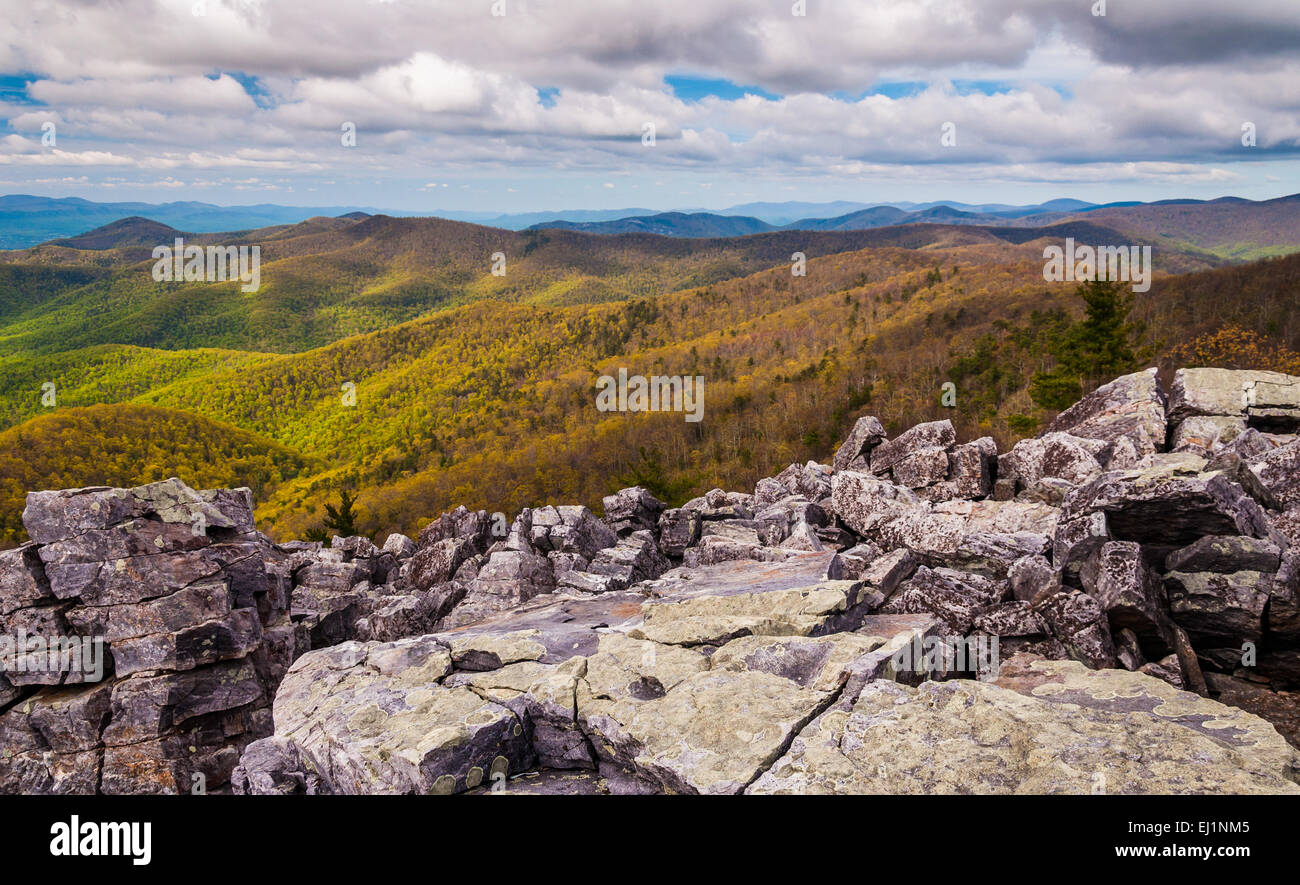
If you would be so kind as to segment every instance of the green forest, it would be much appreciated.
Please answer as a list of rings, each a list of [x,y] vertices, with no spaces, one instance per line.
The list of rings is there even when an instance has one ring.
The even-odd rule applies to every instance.
[[[795,461],[825,460],[858,415],[876,414],[893,433],[920,421],[949,416],[965,438],[989,434],[1005,445],[1041,429],[1057,410],[1116,374],[1146,365],[1224,364],[1295,372],[1300,364],[1300,255],[1224,266],[1189,253],[1178,260],[1187,273],[1157,275],[1150,293],[1042,281],[1042,240],[1011,244],[981,231],[929,226],[845,233],[779,233],[724,240],[678,240],[640,235],[605,237],[557,231],[515,233],[431,219],[369,219],[357,223],[323,220],[277,230],[263,239],[263,288],[250,296],[231,285],[156,284],[134,246],[95,251],[48,245],[5,255],[0,291],[0,542],[22,541],[20,514],[27,490],[103,484],[129,485],[174,475],[197,487],[248,485],[254,489],[260,527],[282,540],[320,529],[343,491],[356,498],[346,515],[361,533],[410,532],[456,504],[505,511],[543,503],[581,502],[599,509],[601,495],[640,482],[674,504],[716,486],[741,489]],[[704,420],[696,425],[675,414],[600,413],[594,404],[596,378],[623,368],[634,374],[704,376]],[[507,254],[505,276],[491,275],[489,256],[499,249]],[[807,255],[806,274],[791,273],[794,252]],[[951,405],[941,395],[947,382],[956,387]]]

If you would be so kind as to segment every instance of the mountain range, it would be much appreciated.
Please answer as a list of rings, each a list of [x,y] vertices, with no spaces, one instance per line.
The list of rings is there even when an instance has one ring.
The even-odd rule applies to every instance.
[[[1176,365],[1191,354],[1238,360],[1242,369],[1291,367],[1300,343],[1300,250],[1300,199],[1185,201],[1094,208],[967,223],[972,210],[933,206],[908,210],[928,219],[852,229],[788,229],[724,237],[684,237],[637,231],[611,236],[557,229],[515,231],[438,218],[401,218],[355,211],[239,232],[182,231],[152,217],[130,217],[0,257],[0,542],[20,540],[22,496],[31,488],[98,484],[129,485],[174,475],[253,487],[261,519],[278,537],[296,537],[320,523],[324,505],[345,488],[357,491],[360,525],[368,534],[418,530],[418,521],[457,504],[506,511],[552,499],[597,504],[611,490],[640,482],[674,503],[717,486],[743,484],[820,454],[868,409],[892,429],[946,416],[969,438],[989,434],[1006,443],[1046,425],[1053,415],[1029,397],[1029,379],[1053,363],[1054,343],[1083,308],[1071,284],[1044,282],[1043,249],[1070,236],[1085,244],[1152,244],[1157,275],[1151,291],[1134,302],[1140,349],[1154,361]],[[605,413],[593,407],[595,378],[624,368],[633,374],[705,376],[705,419],[691,424],[677,414]],[[260,246],[261,288],[245,295],[234,282],[155,282],[151,247],[179,236],[195,245]],[[791,272],[794,252],[807,256],[802,275]],[[940,400],[945,383],[955,384],[955,404]]]
[[[647,232],[679,237],[725,237],[780,230],[853,230],[908,223],[1045,225],[1082,213],[1146,205],[1159,212],[1168,207],[1205,205],[1207,201],[1189,200],[1095,204],[1073,199],[1056,199],[1033,205],[969,204],[956,201],[876,203],[841,201],[825,202],[747,203],[720,210],[681,209],[665,212],[644,208],[539,211],[502,214],[478,211],[429,210],[425,212],[381,210],[370,207],[301,207],[266,204],[227,207],[192,201],[158,204],[138,203],[98,203],[78,198],[55,198],[26,195],[0,196],[0,249],[22,249],[52,240],[71,238],[127,217],[144,217],[180,230],[197,233],[248,230],[295,223],[319,216],[359,216],[381,214],[397,217],[437,217],[511,230],[536,229],[565,229],[608,234]],[[1209,203],[1250,203],[1229,196]]]
[[[529,229],[566,229],[606,235],[643,232],[679,237],[725,237],[784,230],[846,231],[925,223],[1033,228],[1085,220],[1098,225],[1139,234],[1169,246],[1210,245],[1210,251],[1229,257],[1250,258],[1274,253],[1274,245],[1285,251],[1289,234],[1276,228],[1293,217],[1299,195],[1258,202],[1229,197],[1211,201],[1175,200],[1148,203],[1088,204],[1072,200],[1056,200],[1035,206],[1014,207],[997,204],[978,206],[950,203],[912,205],[908,208],[892,205],[874,205],[831,217],[805,217],[779,226],[758,218],[721,213],[660,213],[600,221],[576,222],[561,219],[534,224]],[[1174,229],[1190,228],[1191,239],[1170,239]],[[1252,221],[1247,223],[1243,211],[1249,208]]]

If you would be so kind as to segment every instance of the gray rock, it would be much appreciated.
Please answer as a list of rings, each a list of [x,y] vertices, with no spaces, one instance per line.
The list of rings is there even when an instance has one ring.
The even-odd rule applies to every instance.
[[[1047,624],[1039,614],[1035,612],[1028,602],[1014,600],[995,604],[975,618],[973,625],[975,630],[999,637],[1035,637],[1044,638],[1048,633]]]
[[[1126,628],[1149,642],[1164,642],[1167,635],[1167,602],[1160,579],[1146,560],[1139,544],[1132,542],[1108,542],[1099,548],[1082,566],[1080,574],[1084,590],[1106,611],[1112,631]]]
[[[600,551],[592,561],[588,569],[592,574],[608,576],[613,580],[607,589],[620,590],[639,582],[656,579],[672,566],[663,555],[650,532],[639,531],[631,534],[613,547]]]
[[[1004,533],[973,532],[962,536],[953,550],[921,552],[922,559],[932,566],[942,566],[997,579],[1007,579],[1014,563],[1028,556],[1040,556],[1049,550],[1050,542],[1047,536],[1030,532]]]
[[[1191,452],[1207,456],[1221,451],[1230,443],[1247,429],[1245,418],[1222,416],[1191,416],[1182,420],[1174,427],[1171,438],[1171,450],[1175,452]]]
[[[866,416],[858,419],[850,433],[835,453],[833,464],[834,470],[865,470],[872,451],[886,439],[886,432],[878,419],[873,416]]]
[[[1172,654],[1156,662],[1145,663],[1138,667],[1138,672],[1161,680],[1180,690],[1187,689],[1178,658]]]
[[[232,791],[238,795],[328,795],[334,792],[333,786],[313,758],[296,743],[281,737],[271,736],[250,743],[245,749],[231,777]]]
[[[1060,576],[1045,556],[1030,554],[1015,560],[1008,569],[1007,575],[1015,600],[1031,602],[1041,593],[1059,591],[1061,587]]]
[[[1062,506],[1062,518],[1067,521],[1098,512],[1105,513],[1109,530],[1115,539],[1138,541],[1153,550],[1153,558],[1189,544],[1206,535],[1241,535],[1267,538],[1273,533],[1264,509],[1239,486],[1220,473],[1200,473],[1172,463],[1148,468],[1107,472],[1069,495]]]
[[[459,538],[470,542],[476,550],[483,551],[493,542],[492,531],[492,521],[486,511],[470,511],[463,506],[457,506],[454,510],[444,513],[421,530],[417,540],[417,547],[422,548],[450,538]]]
[[[910,457],[927,450],[938,449],[946,451],[952,448],[956,442],[956,435],[951,421],[946,419],[939,421],[929,422],[916,425],[895,438],[881,443],[870,452],[870,469],[872,473],[879,475],[885,474]]]
[[[1113,667],[1116,663],[1115,651],[1106,615],[1098,602],[1087,594],[1077,590],[1071,590],[1050,595],[1035,604],[1036,611],[1043,617],[1054,635],[1067,650],[1073,659],[1093,669]]]
[[[659,516],[666,508],[665,504],[653,496],[647,489],[638,486],[621,490],[603,499],[604,520],[620,537],[624,537],[637,530],[656,530]]]
[[[607,524],[599,519],[585,506],[564,506],[552,508],[559,520],[558,524],[549,525],[541,549],[549,549],[557,552],[575,554],[589,560],[595,557],[599,551],[614,546],[618,541],[618,536]],[[535,512],[533,524],[534,536],[538,534],[539,525]]]
[[[980,577],[946,569],[932,569],[922,565],[911,578],[904,582],[878,610],[885,614],[931,614],[943,624],[945,633],[952,635],[964,635],[970,632],[977,616],[1006,596],[1006,586]]]
[[[50,589],[38,551],[37,545],[29,543],[10,550],[0,551],[0,616],[6,616],[20,608],[53,603],[57,601]]]
[[[1286,644],[1300,644],[1300,549],[1291,548],[1283,555],[1280,568],[1273,578],[1266,616],[1266,630],[1270,636]]]
[[[937,446],[931,446],[910,452],[892,465],[892,473],[895,483],[916,490],[945,481],[949,471],[949,454],[947,449]]]
[[[1275,572],[1281,567],[1281,551],[1278,546],[1267,540],[1237,536],[1205,536],[1188,546],[1170,553],[1165,561],[1165,569],[1172,571],[1191,572],[1206,571],[1222,573],[1231,573],[1240,571]]]
[[[660,545],[665,555],[679,558],[683,556],[687,549],[699,541],[702,521],[697,511],[680,508],[674,508],[663,511],[659,519],[659,527]]]
[[[1058,522],[1053,539],[1052,561],[1063,582],[1068,583],[1072,586],[1080,586],[1079,573],[1083,563],[1105,544],[1112,540],[1106,512],[1098,510]]]
[[[878,589],[887,597],[894,593],[900,584],[912,576],[920,564],[919,558],[909,550],[900,548],[877,557],[866,566],[861,575],[861,580]]]
[[[555,587],[554,571],[550,560],[540,554],[523,551],[503,549],[490,554],[476,578],[471,582],[463,599],[442,623],[444,629],[473,623],[493,614],[519,605],[540,595],[551,593]]]
[[[1179,369],[1175,375],[1170,394],[1169,412],[1171,421],[1180,421],[1193,416],[1236,416],[1244,418],[1265,418],[1273,426],[1282,425],[1293,429],[1300,428],[1300,379],[1280,373],[1263,371],[1208,368]]]
[[[368,613],[355,621],[349,637],[364,641],[393,641],[401,638],[434,632],[442,620],[469,589],[456,583],[455,588],[460,591],[458,599],[455,590],[449,592],[441,587],[418,593],[386,596]]]
[[[991,437],[983,437],[975,441],[957,446],[948,456],[948,481],[952,486],[952,498],[971,499],[985,497],[991,494],[998,467],[998,455],[996,443]]]
[[[1147,662],[1138,637],[1133,631],[1126,628],[1111,631],[1117,658],[1123,668],[1130,671],[1137,671]],[[1170,655],[1177,667],[1177,656]],[[1179,674],[1181,679],[1181,670]]]
[[[703,521],[718,520],[747,520],[753,518],[753,496],[738,492],[729,492],[716,487],[704,495],[693,499],[684,504],[682,509],[697,513]]]
[[[1045,478],[1059,479],[1074,485],[1082,485],[1103,471],[1098,458],[1106,448],[1106,444],[1098,440],[1080,437],[1059,431],[1047,433],[1037,438],[1021,440],[999,462],[999,477],[1004,464],[1008,473],[1017,479],[1021,488],[1030,488]]]
[[[836,514],[845,525],[860,536],[866,537],[894,518],[923,507],[924,503],[912,491],[866,474],[846,471],[835,474],[832,483],[832,497]]]
[[[218,492],[197,492],[174,478],[130,489],[100,487],[32,492],[27,496],[23,522],[32,541],[43,544],[69,539],[94,530],[104,530],[133,518],[152,516],[166,525],[181,526],[187,531],[212,528],[248,532],[253,528],[251,492],[247,489],[222,490]]]
[[[868,543],[864,543],[836,553],[833,557],[827,571],[827,578],[837,580],[859,580],[873,562],[882,556],[882,551],[875,545]]]
[[[1186,630],[1195,645],[1212,648],[1224,645],[1239,647],[1243,641],[1259,641],[1263,634],[1263,617],[1271,592],[1271,576],[1252,571],[1242,571],[1229,574],[1209,572],[1172,572],[1164,576],[1170,610],[1175,621]]]
[[[383,550],[391,554],[395,560],[401,561],[410,558],[416,551],[416,544],[412,539],[405,535],[398,533],[392,533],[387,538],[383,546]]]
[[[1101,459],[1104,467],[1115,468],[1125,466],[1125,450],[1138,457],[1163,450],[1166,436],[1165,405],[1156,380],[1157,369],[1153,368],[1119,378],[1099,388],[1063,412],[1049,425],[1044,435],[1059,432],[1110,443],[1110,449]]]
[[[482,551],[478,549],[475,538],[451,537],[423,545],[401,567],[397,584],[408,592],[422,592],[452,579],[465,562]]]
[[[1287,509],[1300,507],[1300,442],[1296,442],[1274,449],[1254,459],[1250,466],[1252,472],[1277,501],[1279,509]]]

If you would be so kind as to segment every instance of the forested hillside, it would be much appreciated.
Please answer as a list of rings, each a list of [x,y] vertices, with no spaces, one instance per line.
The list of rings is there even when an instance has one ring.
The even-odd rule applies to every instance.
[[[0,539],[11,542],[22,536],[21,512],[27,490],[95,485],[125,486],[183,475],[203,488],[248,485],[259,500],[269,497],[282,482],[307,470],[311,462],[287,449],[244,430],[187,413],[138,404],[107,404],[63,409],[0,433]]]
[[[255,485],[261,522],[281,537],[299,536],[319,524],[324,504],[345,488],[358,492],[359,527],[370,534],[417,530],[420,522],[458,504],[504,511],[548,501],[581,501],[594,506],[614,488],[640,482],[674,502],[719,485],[739,489],[795,460],[824,459],[858,414],[875,413],[892,429],[949,416],[966,438],[990,433],[1004,443],[1039,430],[1053,412],[1029,394],[1034,377],[1060,371],[1064,345],[1085,307],[1072,284],[1043,282],[1042,238],[1013,244],[979,229],[916,225],[844,234],[771,234],[717,241],[630,236],[603,238],[559,231],[517,234],[455,223],[381,219],[314,221],[271,232],[264,241],[264,291],[249,297],[219,286],[141,283],[146,265],[122,267],[113,254],[46,246],[12,257],[11,278],[48,273],[56,292],[29,282],[1,327],[0,421],[15,427],[0,437],[7,541],[14,541],[22,490],[99,483],[132,484],[176,472],[192,484]],[[1286,368],[1300,349],[1300,255],[1157,279],[1131,308],[1135,359],[1187,364],[1230,357],[1250,368]],[[704,376],[704,421],[687,423],[680,413],[632,414],[596,411],[595,380],[622,367],[634,374]],[[506,276],[493,277],[484,263],[500,242],[508,255]],[[407,283],[436,278],[448,285],[443,299]],[[805,276],[791,274],[793,251],[808,254]],[[132,403],[127,410],[83,410],[93,403]],[[41,399],[44,383],[58,392],[54,408]],[[54,260],[59,250],[81,256],[66,265]],[[29,457],[33,439],[50,454]]]

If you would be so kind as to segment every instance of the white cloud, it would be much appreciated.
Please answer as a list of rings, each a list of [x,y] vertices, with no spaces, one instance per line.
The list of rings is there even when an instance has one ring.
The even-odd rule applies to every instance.
[[[1213,180],[1231,180],[1233,162],[1300,154],[1300,5],[1290,0],[1153,0],[1112,5],[1105,19],[1088,14],[1091,4],[1036,0],[814,0],[805,19],[789,15],[789,3],[756,4],[745,0],[510,0],[506,17],[493,18],[489,3],[229,0],[207,0],[205,16],[192,15],[192,0],[122,0],[68,9],[32,3],[0,20],[0,71],[30,78],[26,100],[0,103],[13,134],[0,139],[0,165],[185,170],[195,185],[220,169],[243,168],[306,176],[318,186],[343,175],[377,175],[384,181],[413,169],[544,175],[545,170],[639,174],[647,184],[674,170],[763,177],[908,174],[957,182],[976,174],[1012,181],[1072,180],[1121,175],[1148,181],[1192,181],[1187,165]],[[785,96],[683,101],[664,85],[669,75],[716,77]],[[904,97],[862,94],[881,81],[919,81],[924,88]],[[1261,153],[1243,156],[1238,133],[1244,120],[1256,125]],[[58,124],[58,150],[40,144],[40,126],[48,120]],[[357,147],[345,149],[339,138],[343,121],[356,123]],[[939,126],[956,124],[957,147],[940,145]],[[640,140],[646,123],[656,127],[653,148]],[[996,94],[963,83],[989,80]]]

